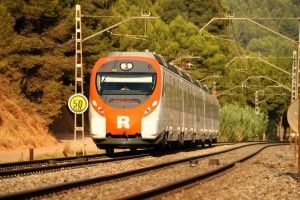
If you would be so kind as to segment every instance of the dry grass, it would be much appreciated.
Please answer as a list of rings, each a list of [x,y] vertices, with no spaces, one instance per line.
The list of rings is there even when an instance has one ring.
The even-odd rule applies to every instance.
[[[3,88],[8,88],[8,84],[4,81],[3,77],[0,76],[2,86],[0,90],[0,149],[12,149],[29,148],[33,148],[57,143],[56,139],[50,134],[47,128],[43,124],[42,120],[35,114],[33,112],[29,114],[23,111],[19,105],[12,100],[8,98],[6,94],[8,89],[4,90]]]

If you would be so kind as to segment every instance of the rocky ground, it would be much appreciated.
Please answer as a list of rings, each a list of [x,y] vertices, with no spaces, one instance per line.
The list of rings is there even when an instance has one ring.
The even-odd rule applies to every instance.
[[[266,148],[258,155],[245,162],[238,164],[226,174],[215,177],[209,180],[167,196],[161,197],[158,199],[185,199],[189,200],[198,199],[218,199],[222,200],[243,199],[247,200],[258,199],[278,200],[285,199],[292,200],[300,199],[300,185],[298,181],[297,159],[295,157],[295,150],[288,145]],[[156,162],[163,162],[170,157],[175,160],[176,157],[189,156],[195,152],[184,152],[158,157],[140,158],[145,160],[136,159],[125,161],[118,163],[104,164],[100,166],[92,166],[88,168],[80,168],[72,170],[61,171],[22,177],[16,177],[2,180],[1,185],[2,193],[11,192],[19,189],[18,188],[42,186],[40,184],[52,184],[67,181],[72,181],[72,179],[80,179],[90,177],[98,176],[104,173],[115,173],[116,170],[131,168],[150,162],[152,164]],[[105,197],[104,192],[100,192],[104,185],[100,185],[98,189],[95,185],[91,188],[73,191],[72,194],[64,193],[61,199],[112,199]],[[121,187],[116,188],[124,188],[126,186],[130,188],[134,188],[140,180],[134,180],[138,177],[133,177],[132,182],[128,182]],[[215,148],[210,148],[199,150],[203,153],[213,152],[225,148],[223,145]],[[141,181],[145,187],[153,183],[154,177],[147,182]],[[199,162],[198,166],[202,169],[207,167],[207,163]],[[53,196],[48,199],[58,199],[58,196]],[[237,156],[233,152],[227,156]],[[171,171],[169,176],[174,176],[174,172]],[[114,196],[118,197],[121,195],[117,192]],[[221,160],[221,164],[226,161]]]
[[[295,158],[295,151],[288,146],[280,146],[266,149],[259,155],[243,163],[237,165],[228,173],[198,186],[172,195],[163,199],[179,199],[177,200],[187,199],[191,200],[195,199],[224,199],[228,200],[237,199],[249,200],[256,199],[279,200],[279,199],[294,200],[300,199],[300,183],[298,183],[298,179],[297,162]]]

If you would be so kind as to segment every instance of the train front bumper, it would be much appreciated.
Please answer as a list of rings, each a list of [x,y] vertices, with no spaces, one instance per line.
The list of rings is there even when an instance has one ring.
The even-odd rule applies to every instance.
[[[143,140],[141,136],[140,135],[133,137],[116,137],[108,136],[104,139],[101,139],[93,138],[94,142],[98,147],[99,148],[106,148],[110,147],[119,148],[138,147],[149,147],[157,145],[161,140],[163,136],[163,134],[160,134],[158,137],[152,140]]]

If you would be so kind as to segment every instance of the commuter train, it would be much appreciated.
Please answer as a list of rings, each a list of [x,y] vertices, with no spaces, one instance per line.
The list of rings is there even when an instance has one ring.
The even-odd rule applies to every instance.
[[[217,98],[211,95],[207,87],[202,86],[199,82],[191,79],[190,75],[184,72],[177,67],[166,62],[163,57],[157,54],[149,52],[111,52],[107,57],[101,58],[96,62],[92,70],[90,81],[89,114],[90,134],[94,142],[99,149],[105,149],[108,154],[114,153],[114,148],[129,148],[134,151],[137,148],[154,147],[158,147],[162,148],[192,145],[193,146],[198,145],[211,144],[217,141],[219,129],[219,104]]]

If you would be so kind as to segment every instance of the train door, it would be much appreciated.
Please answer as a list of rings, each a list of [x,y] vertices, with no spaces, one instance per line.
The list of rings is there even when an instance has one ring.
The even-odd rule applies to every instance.
[[[192,85],[190,84],[187,85],[186,96],[187,94],[186,101],[187,99],[186,106],[186,125],[187,129],[186,131],[188,134],[188,140],[192,140],[193,136],[193,131],[194,115],[193,111],[194,103],[193,98]]]
[[[214,110],[215,106],[214,97],[211,96],[210,99],[211,104],[209,105],[211,105],[210,109],[211,115],[210,113],[211,123],[211,133],[214,133],[215,127],[215,120],[213,119],[215,119],[214,115],[215,117]]]
[[[179,99],[178,97],[179,102],[178,102],[179,118],[179,135],[184,129],[184,87],[182,79],[179,80],[178,89],[178,95]]]
[[[165,118],[165,125],[167,132],[172,133],[173,125],[173,98],[172,83],[172,78],[170,74],[168,72],[165,77],[165,112],[166,113]]]
[[[205,132],[206,134],[207,129],[206,131],[206,120],[207,122],[206,117],[206,98],[204,92],[202,92],[202,98],[201,98],[203,102],[202,107],[202,115],[203,113],[202,117],[203,115],[202,120],[202,136]]]
[[[193,131],[194,135],[196,133],[197,125],[197,120],[196,105],[196,94],[197,88],[193,86],[192,89],[192,98],[193,104],[192,102],[193,108],[192,106],[193,117],[193,121],[192,128],[193,126]]]
[[[206,104],[205,108],[206,108],[205,112],[206,114],[205,113],[206,123],[206,135],[208,135],[210,133],[211,129],[211,104],[209,96],[207,94],[205,104]]]
[[[171,76],[171,98],[172,106],[171,110],[172,114],[172,134],[170,134],[169,140],[176,141],[180,132],[181,127],[180,122],[181,124],[181,118],[180,113],[181,105],[180,107],[181,100],[180,81],[176,76],[172,75]]]
[[[169,133],[172,132],[173,128],[173,99],[172,82],[172,78],[170,74],[168,77],[168,109],[169,107],[168,112],[169,112],[168,115],[169,116],[168,119],[168,131]]]
[[[183,113],[184,119],[183,124],[183,128],[182,132],[187,133],[188,131],[189,122],[188,109],[189,100],[188,97],[189,97],[188,94],[188,89],[189,89],[187,84],[185,84],[183,90],[183,102],[184,100],[183,104],[184,104],[183,110],[184,108]]]
[[[178,146],[180,147],[184,145],[184,135],[187,131],[187,126],[186,122],[187,116],[186,114],[187,110],[186,106],[187,108],[187,85],[183,79],[181,81],[181,87],[180,85],[181,93],[181,115],[180,113],[181,119],[181,128],[180,132],[178,136]]]
[[[163,126],[165,130],[168,125],[168,108],[169,110],[168,103],[168,81],[167,76],[165,72],[163,72],[163,78],[162,76],[163,82],[162,80],[163,85],[162,88],[162,92],[161,96],[162,94],[163,106],[163,117],[161,118],[163,122],[162,121],[163,125]]]
[[[201,90],[198,88],[196,88],[195,94],[196,92],[195,102],[195,106],[196,120],[195,131],[196,135],[196,139],[199,140],[201,136],[201,134],[200,130],[202,126],[201,125],[201,117],[202,119],[201,112]]]

